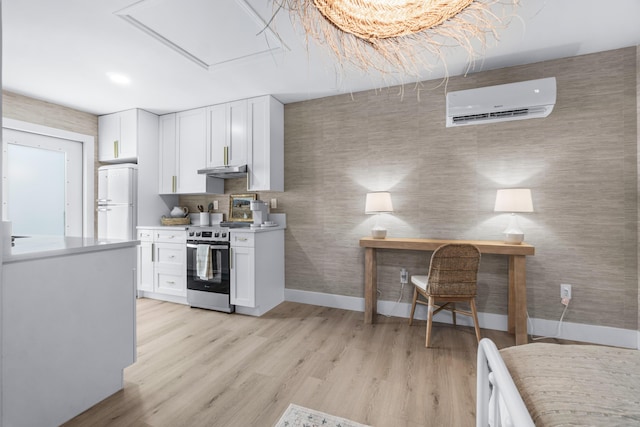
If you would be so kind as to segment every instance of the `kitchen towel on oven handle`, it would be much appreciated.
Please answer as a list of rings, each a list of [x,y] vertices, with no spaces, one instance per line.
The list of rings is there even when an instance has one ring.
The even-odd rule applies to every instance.
[[[212,266],[210,253],[210,249],[209,245],[203,244],[198,244],[196,250],[196,272],[198,277],[202,280],[208,280],[213,277],[212,270]]]

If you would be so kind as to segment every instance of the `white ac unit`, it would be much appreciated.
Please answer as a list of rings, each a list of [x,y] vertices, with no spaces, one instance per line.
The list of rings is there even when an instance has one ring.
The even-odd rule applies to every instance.
[[[547,78],[493,86],[478,88],[447,93],[446,102],[446,127],[491,123],[532,118],[542,118],[548,116],[553,109],[556,101],[556,77]]]

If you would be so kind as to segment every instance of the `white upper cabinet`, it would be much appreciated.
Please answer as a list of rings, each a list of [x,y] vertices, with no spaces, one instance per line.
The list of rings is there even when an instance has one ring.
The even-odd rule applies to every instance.
[[[247,100],[241,100],[224,104],[215,105],[208,108],[209,135],[207,147],[207,167],[228,166],[239,166],[247,164],[247,140],[248,136],[247,107]]]
[[[177,193],[177,159],[176,128],[176,113],[162,115],[159,120],[159,194],[170,194]]]
[[[247,191],[284,191],[284,106],[270,95],[253,98],[160,116],[160,171],[159,182],[160,194],[224,194],[224,179],[213,178],[197,172],[201,169],[224,166],[240,166],[247,165]]]
[[[137,161],[138,153],[138,109],[130,110],[99,116],[98,120],[99,128],[98,142],[99,146],[98,152],[100,162],[118,163],[121,162],[133,162]]]
[[[206,125],[207,117],[205,108],[185,111],[176,114],[176,134],[178,149],[178,182],[177,184],[179,193],[201,193],[205,192],[206,188],[205,176],[198,174],[198,170],[206,167],[206,149],[207,129]]]
[[[161,194],[202,194],[207,193],[224,194],[224,180],[209,177],[198,173],[198,169],[204,169],[206,165],[207,141],[207,107],[171,114],[165,115],[160,118],[160,161],[159,190]]]
[[[284,106],[270,95],[248,99],[248,140],[247,149],[248,179],[248,191],[284,191]]]

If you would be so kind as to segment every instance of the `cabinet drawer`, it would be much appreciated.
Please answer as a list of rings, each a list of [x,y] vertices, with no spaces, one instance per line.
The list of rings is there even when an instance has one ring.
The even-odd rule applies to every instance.
[[[156,256],[155,260],[159,265],[176,266],[184,266],[186,259],[186,247],[182,244],[169,244],[158,243],[156,246]]]
[[[254,247],[254,239],[255,235],[252,233],[244,233],[240,232],[240,233],[232,231],[230,239],[231,241],[231,246],[240,247]]]
[[[156,292],[172,295],[181,296],[186,296],[186,272],[175,270],[158,270],[156,273]]]
[[[153,240],[153,230],[138,230],[137,237],[138,235],[137,240],[148,242],[152,242]]]
[[[155,240],[156,242],[179,243],[186,243],[186,232],[182,230],[156,230],[155,232],[156,236]]]

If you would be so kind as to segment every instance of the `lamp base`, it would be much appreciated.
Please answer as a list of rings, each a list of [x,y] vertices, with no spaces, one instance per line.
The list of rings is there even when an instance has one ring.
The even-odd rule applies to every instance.
[[[383,239],[386,237],[387,231],[386,229],[382,228],[373,228],[371,231],[372,237],[378,239]]]
[[[505,238],[504,242],[508,244],[511,244],[518,245],[522,243],[524,239],[524,234],[522,233],[505,233]]]

